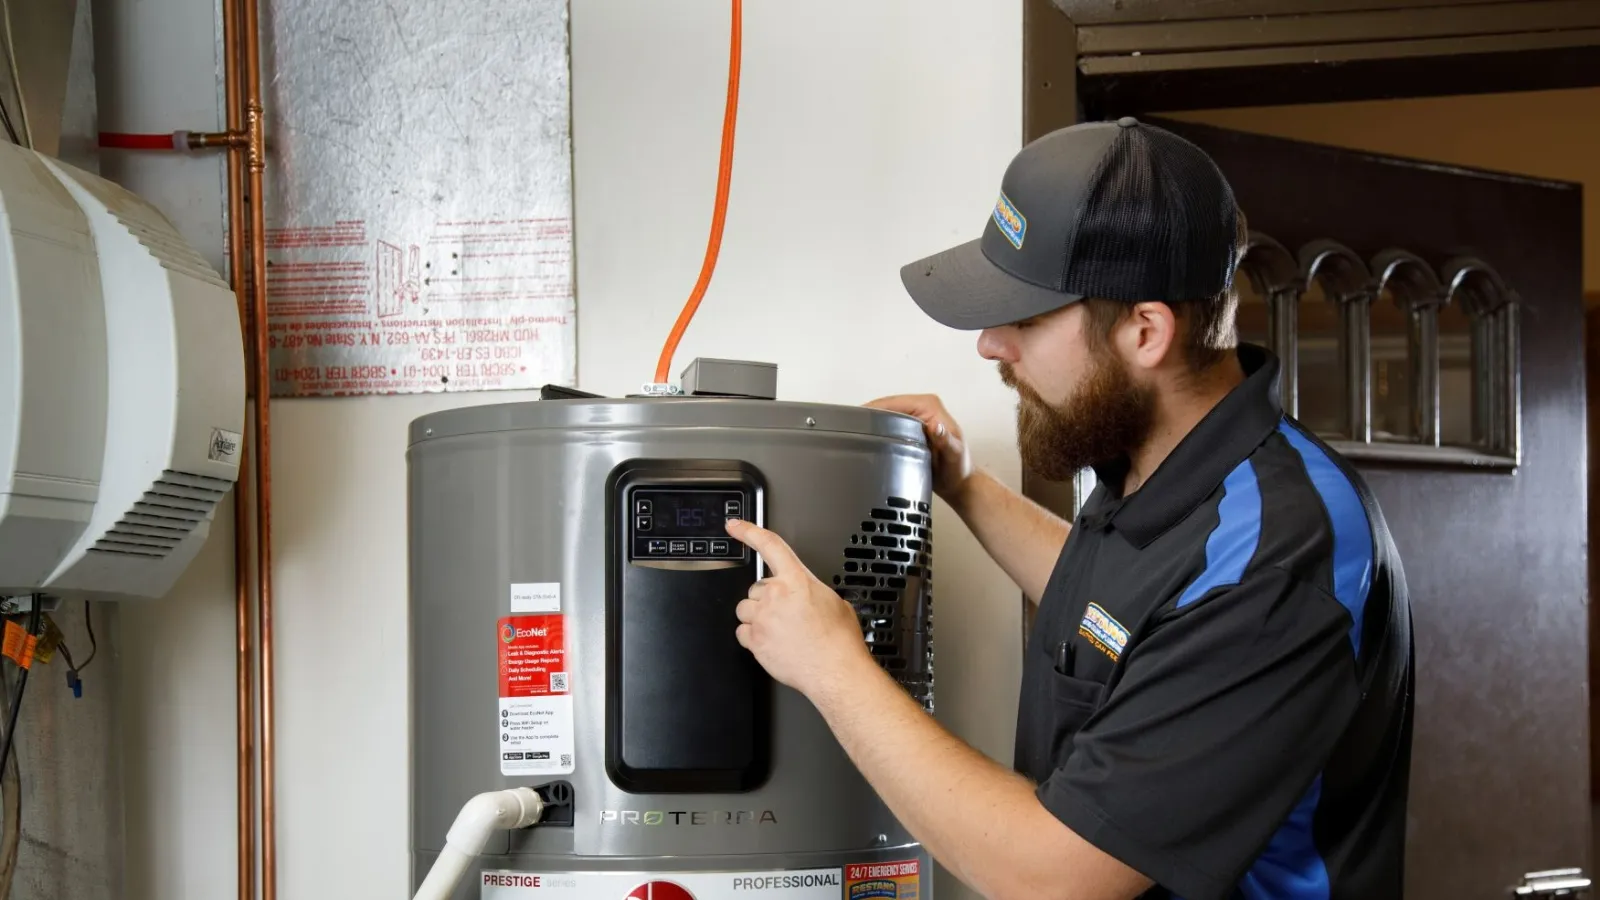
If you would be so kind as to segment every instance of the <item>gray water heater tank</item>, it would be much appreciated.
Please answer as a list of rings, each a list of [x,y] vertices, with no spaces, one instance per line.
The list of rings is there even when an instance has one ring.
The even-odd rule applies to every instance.
[[[734,607],[758,575],[758,559],[724,532],[724,518],[737,514],[777,531],[815,573],[854,605],[871,651],[883,667],[932,713],[930,453],[917,420],[867,408],[744,399],[678,397],[550,400],[454,409],[412,423],[409,452],[412,889],[421,884],[462,804],[479,792],[521,786],[536,788],[547,803],[543,821],[530,829],[496,833],[455,896],[488,900],[727,900],[854,900],[931,897],[931,861],[882,804],[805,697],[771,681],[736,640]]]

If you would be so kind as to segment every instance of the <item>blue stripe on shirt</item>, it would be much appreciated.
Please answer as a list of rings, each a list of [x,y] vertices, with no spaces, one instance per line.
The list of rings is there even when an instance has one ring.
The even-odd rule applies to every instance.
[[[1331,892],[1330,878],[1325,863],[1316,847],[1313,835],[1313,822],[1321,791],[1320,775],[1291,812],[1239,885],[1239,891],[1246,900],[1327,900]]]
[[[1333,595],[1352,617],[1349,636],[1354,652],[1359,655],[1364,608],[1371,585],[1373,566],[1373,542],[1366,510],[1350,478],[1318,444],[1285,418],[1278,428],[1298,454],[1327,514],[1333,534]],[[1298,802],[1238,887],[1245,900],[1328,900],[1332,887],[1326,864],[1315,843],[1314,822],[1322,787],[1320,775]]]
[[[1352,617],[1350,636],[1354,652],[1359,656],[1364,609],[1371,585],[1373,569],[1373,542],[1370,524],[1362,501],[1350,479],[1322,448],[1313,442],[1297,427],[1283,419],[1278,428],[1302,458],[1306,470],[1326,509],[1333,532],[1333,594]]]
[[[1218,505],[1218,523],[1208,537],[1206,545],[1206,567],[1179,597],[1176,606],[1181,608],[1201,598],[1215,588],[1238,584],[1242,579],[1246,567],[1256,551],[1261,537],[1261,498],[1258,480],[1252,462],[1247,457],[1223,481],[1224,494]]]

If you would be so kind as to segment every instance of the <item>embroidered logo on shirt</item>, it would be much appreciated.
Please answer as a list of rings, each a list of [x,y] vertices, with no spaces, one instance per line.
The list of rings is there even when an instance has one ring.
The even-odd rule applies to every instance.
[[[1124,650],[1129,636],[1128,630],[1097,604],[1090,602],[1080,624],[1079,635],[1085,638],[1095,647],[1110,657],[1113,661],[1117,661]]]

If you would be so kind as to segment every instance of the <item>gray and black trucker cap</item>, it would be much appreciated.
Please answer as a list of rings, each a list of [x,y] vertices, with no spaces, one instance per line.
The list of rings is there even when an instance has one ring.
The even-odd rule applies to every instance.
[[[994,210],[980,238],[903,267],[900,277],[912,298],[931,318],[954,329],[975,330],[1018,322],[1090,297],[1131,302],[1195,300],[1213,296],[1229,288],[1238,259],[1237,211],[1232,189],[1214,161],[1193,144],[1165,130],[1130,118],[1076,125],[1047,134],[1024,147],[1008,165]]]

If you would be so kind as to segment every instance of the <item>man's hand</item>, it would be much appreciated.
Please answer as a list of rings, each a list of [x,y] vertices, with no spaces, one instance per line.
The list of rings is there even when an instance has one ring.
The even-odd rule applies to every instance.
[[[934,491],[949,503],[963,490],[973,472],[973,463],[962,430],[936,395],[896,395],[873,400],[864,406],[915,416],[922,422],[926,437],[933,452]]]
[[[835,680],[849,677],[859,662],[871,663],[855,612],[834,590],[821,582],[801,562],[790,547],[776,534],[744,521],[732,520],[726,525],[728,533],[761,555],[772,575],[755,583],[736,609],[738,639],[773,678],[814,700]]]
[[[762,555],[772,572],[737,606],[737,638],[775,679],[801,692],[817,708],[849,757],[903,825],[944,865],[984,896],[998,898],[1047,898],[1065,900],[1131,900],[1151,886],[1147,879],[1075,834],[1040,804],[1033,784],[959,741],[871,659],[852,608],[831,589],[816,579],[778,535],[745,522],[728,522],[727,532]]]
[[[985,549],[1036,605],[1042,596],[1070,529],[1069,523],[986,472],[975,470],[964,434],[936,395],[895,395],[872,401],[865,406],[914,416],[921,421],[932,453],[934,491],[956,512]]]

